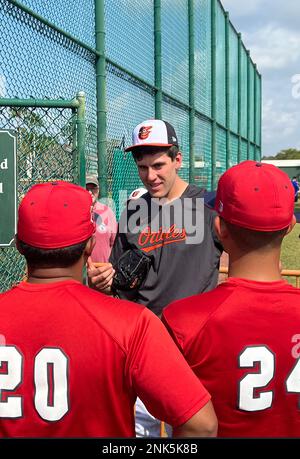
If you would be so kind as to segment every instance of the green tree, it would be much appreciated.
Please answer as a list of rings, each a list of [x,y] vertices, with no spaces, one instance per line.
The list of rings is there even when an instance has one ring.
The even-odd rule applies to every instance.
[[[72,130],[67,128],[72,125],[70,118],[66,118],[61,110],[51,109],[47,110],[33,107],[12,107],[8,109],[12,126],[17,131],[18,139],[18,171],[19,181],[25,189],[29,186],[36,182],[52,179],[59,179],[72,180],[73,176],[73,158],[72,145],[73,141]]]
[[[267,156],[269,157],[264,156],[262,159],[270,160],[274,159],[275,160],[296,159],[299,159],[300,161],[300,150],[298,150],[295,148],[289,148],[287,149],[281,150],[277,155],[273,156]]]

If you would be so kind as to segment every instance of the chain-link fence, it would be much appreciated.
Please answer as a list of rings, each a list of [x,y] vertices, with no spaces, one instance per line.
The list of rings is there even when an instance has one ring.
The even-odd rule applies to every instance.
[[[215,187],[219,176],[227,167],[248,158],[259,159],[261,154],[261,78],[244,45],[219,0],[90,0],[51,0],[0,0],[0,98],[41,99],[72,99],[80,90],[86,93],[86,123],[85,150],[87,171],[99,175],[102,196],[114,197],[117,218],[128,193],[141,184],[131,154],[124,154],[124,148],[131,143],[131,131],[136,124],[148,118],[162,118],[173,124],[178,135],[183,156],[182,177],[209,190]],[[70,161],[68,146],[72,117],[65,109],[19,109],[10,107],[2,110],[0,128],[8,127],[18,130],[19,150],[19,196],[25,191],[28,181],[63,177],[71,181],[74,169]],[[13,269],[15,253],[12,249],[5,249],[11,253],[8,271],[12,281],[19,279],[19,274]],[[42,155],[48,147],[54,159]],[[119,190],[127,191],[119,198]]]
[[[58,0],[47,2],[40,0],[25,0],[21,3],[16,1],[0,0],[0,129],[11,129],[17,132],[17,188],[18,202],[30,186],[37,182],[62,179],[79,183],[80,165],[77,154],[76,104],[72,106],[72,99],[82,89],[86,95],[86,147],[87,167],[96,174],[97,168],[96,139],[96,102],[95,45],[95,13],[93,0],[83,2]],[[2,292],[21,279],[25,274],[25,264],[14,247],[2,247],[0,251],[0,279]],[[18,100],[23,100],[25,105],[18,105]],[[88,44],[83,47],[80,40]],[[63,101],[59,107],[59,99]]]
[[[92,173],[97,171],[96,122],[96,81],[95,64],[96,56],[93,50],[95,46],[95,19],[94,0],[85,0],[81,2],[74,0],[55,0],[47,2],[43,0],[22,0],[22,2],[7,0],[0,0],[0,97],[8,98],[65,99],[71,99],[80,91],[84,91],[86,95],[86,146],[87,166]],[[83,48],[81,41],[88,44]]]
[[[30,106],[30,101],[23,101],[23,105],[18,105],[21,101],[2,99],[0,103],[0,121],[1,129],[15,131],[17,139],[17,200],[18,204],[29,188],[34,184],[46,181],[61,180],[80,183],[80,162],[78,145],[81,144],[78,114],[76,110],[77,100],[70,101],[69,105],[64,101],[64,107],[51,107],[51,101],[32,101],[32,104],[43,104],[47,106]],[[20,281],[25,275],[25,262],[13,246],[0,248],[0,285],[1,291],[5,291],[12,285]]]
[[[219,177],[228,167],[246,159],[260,159],[261,151],[261,78],[255,66],[227,14],[218,0],[137,0],[117,1],[105,0],[105,9],[107,130],[107,149],[99,153],[105,157],[107,174],[103,186],[116,200],[118,190],[125,189],[128,193],[140,184],[131,156],[122,153],[123,147],[131,144],[131,132],[133,127],[144,119],[157,117],[169,121],[176,129],[183,154],[183,164],[180,173],[183,178],[209,190],[215,188]]]
[[[130,187],[139,186],[139,181],[130,159],[117,152],[131,142],[130,136],[133,126],[147,118],[163,118],[172,123],[178,132],[184,159],[181,176],[209,189],[215,187],[218,177],[228,166],[246,158],[260,158],[261,142],[261,78],[232,23],[218,0],[88,0],[55,0],[48,2],[41,0],[0,0],[0,17],[1,21],[0,46],[0,95],[7,97],[29,97],[70,98],[79,90],[85,90],[87,99],[87,135],[86,144],[87,166],[90,173],[99,173],[103,194],[114,195],[116,190],[123,189],[130,174]],[[97,66],[101,58],[105,64],[102,74]],[[99,142],[100,134],[106,141]]]

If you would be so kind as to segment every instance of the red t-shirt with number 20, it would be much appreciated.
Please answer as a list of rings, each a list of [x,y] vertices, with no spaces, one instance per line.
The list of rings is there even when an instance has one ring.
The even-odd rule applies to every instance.
[[[0,437],[134,437],[134,404],[137,395],[141,398],[153,415],[175,426],[183,424],[208,402],[210,396],[189,368],[159,319],[144,306],[112,298],[92,290],[76,281],[71,280],[47,284],[35,284],[23,283],[0,296]]]

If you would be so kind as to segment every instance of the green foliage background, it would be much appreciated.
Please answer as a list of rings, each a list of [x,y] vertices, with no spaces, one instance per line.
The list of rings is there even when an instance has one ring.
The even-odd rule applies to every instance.
[[[300,161],[300,150],[298,150],[294,148],[290,148],[288,149],[282,150],[277,154],[274,156],[265,156],[261,159],[273,160],[272,159],[280,160],[287,159],[299,159]]]

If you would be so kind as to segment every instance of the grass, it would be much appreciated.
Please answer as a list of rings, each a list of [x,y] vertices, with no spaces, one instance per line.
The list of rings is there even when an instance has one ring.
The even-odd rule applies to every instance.
[[[299,239],[300,231],[300,223],[297,223],[294,227],[291,233],[286,236],[283,241],[281,253],[281,259],[282,269],[299,270],[300,272],[300,237]],[[296,287],[296,277],[286,276],[285,279],[290,283]],[[223,254],[221,261],[221,266],[227,266],[227,255]],[[295,212],[300,212],[300,200],[295,206]],[[220,281],[224,281],[227,276],[220,273]]]
[[[281,256],[282,269],[287,269],[300,270],[300,237],[299,239],[300,231],[300,223],[297,223],[291,233],[286,236],[283,241]],[[296,286],[296,279],[291,277],[286,277],[287,281]],[[295,211],[300,213],[300,202],[295,203]]]

